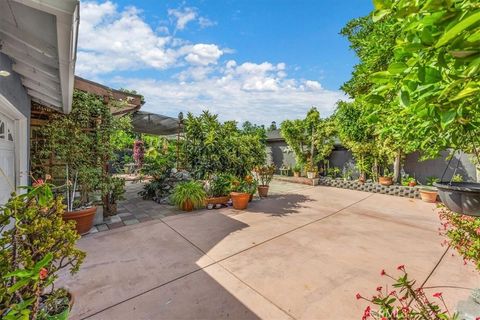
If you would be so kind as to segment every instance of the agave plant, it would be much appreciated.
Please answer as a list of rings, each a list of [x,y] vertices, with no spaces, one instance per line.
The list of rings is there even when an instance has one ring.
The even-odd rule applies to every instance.
[[[189,181],[177,184],[174,189],[170,199],[172,203],[181,209],[186,211],[190,211],[194,208],[199,208],[205,205],[206,193],[203,187],[199,182],[195,181]]]

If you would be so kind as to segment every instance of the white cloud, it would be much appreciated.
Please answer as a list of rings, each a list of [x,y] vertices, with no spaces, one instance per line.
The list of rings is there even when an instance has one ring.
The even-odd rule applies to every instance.
[[[223,51],[215,44],[190,44],[186,40],[173,37],[168,35],[168,28],[161,26],[154,31],[150,25],[146,23],[141,15],[141,11],[133,7],[128,7],[121,11],[113,2],[109,1],[101,3],[90,1],[81,1],[81,7],[82,17],[80,25],[77,66],[76,70],[79,75],[90,77],[115,71],[135,70],[152,68],[162,70],[173,67],[185,62],[195,65],[204,65],[215,64],[219,58],[223,55]],[[177,26],[184,27],[189,20],[188,15],[179,18]]]
[[[168,10],[168,14],[170,18],[174,20],[176,30],[184,30],[190,22],[198,21],[199,27],[204,28],[216,25],[217,23],[205,17],[200,16],[197,8],[191,7],[184,7],[186,8],[170,9]]]
[[[82,1],[80,30],[76,74],[117,87],[124,87],[137,90],[147,98],[144,110],[175,116],[181,111],[189,111],[199,114],[203,108],[218,113],[223,120],[233,119],[241,122],[247,120],[257,123],[269,124],[273,120],[280,122],[285,119],[302,117],[311,106],[316,106],[325,117],[333,111],[337,100],[346,98],[341,92],[323,89],[319,82],[311,79],[297,79],[287,74],[295,67],[288,67],[284,62],[276,63],[266,61],[259,63],[248,61],[242,63],[232,59],[224,60],[224,56],[235,54],[235,49],[223,48],[216,44],[192,43],[173,34],[167,26],[163,25],[154,29],[145,21],[140,10],[134,7],[120,8],[113,2]],[[183,8],[170,10],[169,14],[175,18],[172,28],[181,29],[196,20],[200,26],[208,22],[201,19],[196,9]],[[150,78],[111,78],[117,71],[166,70],[170,75],[162,80]]]
[[[114,82],[119,86],[135,89],[145,95],[147,103],[142,109],[175,117],[180,111],[199,114],[203,110],[209,110],[219,114],[222,120],[235,120],[241,122],[248,120],[256,123],[267,124],[274,120],[278,123],[286,119],[303,117],[311,106],[316,106],[323,116],[328,116],[334,111],[335,104],[338,100],[347,98],[340,92],[327,90],[317,87],[313,83],[320,84],[315,81],[309,82],[315,89],[308,88],[305,81],[301,81],[290,78],[281,78],[275,75],[277,71],[287,67],[265,63],[257,64],[249,62],[239,64],[233,60],[229,60],[221,67],[194,68],[186,71],[175,81],[163,81],[151,79],[135,79],[117,78]],[[202,75],[196,80],[194,75],[196,71]]]
[[[184,48],[190,52],[186,55],[185,60],[194,65],[203,65],[216,64],[218,59],[222,56],[223,52],[216,45],[210,44],[198,44]]]
[[[193,8],[185,8],[183,9],[169,9],[168,11],[168,15],[176,20],[176,28],[177,30],[181,30],[185,29],[185,28],[189,22],[196,20],[198,14],[196,10]]]

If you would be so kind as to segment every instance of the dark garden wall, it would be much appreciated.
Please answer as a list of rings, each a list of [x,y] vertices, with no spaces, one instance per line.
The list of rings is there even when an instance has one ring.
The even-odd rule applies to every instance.
[[[295,157],[293,153],[288,151],[288,145],[283,141],[268,141],[267,144],[267,163],[275,165],[277,169],[277,173],[282,166],[288,166],[293,167],[295,164]]]
[[[414,175],[421,183],[425,183],[428,177],[433,176],[441,178],[444,171],[447,169],[444,180],[450,180],[456,169],[456,174],[459,174],[463,177],[464,181],[477,181],[477,175],[476,170],[471,160],[472,156],[464,153],[459,154],[455,153],[454,157],[447,168],[448,161],[446,158],[448,155],[448,151],[443,151],[441,157],[430,160],[420,161],[420,154],[417,152],[407,156],[404,162],[404,171],[412,176]]]
[[[419,152],[408,155],[403,162],[403,169],[405,173],[415,177],[421,183],[425,184],[428,177],[435,177],[440,178],[447,167],[448,161],[446,158],[449,152],[445,151],[440,158],[424,161],[420,161]],[[460,156],[456,153],[447,170],[444,179],[450,179],[456,170],[456,174],[460,174],[465,181],[477,181],[477,172],[471,160],[471,156],[463,153]],[[286,152],[288,148],[287,144],[283,141],[267,141],[267,150],[269,162],[274,164],[278,169],[284,165],[288,165],[292,167],[295,165],[295,158],[292,152]],[[351,168],[354,164],[354,160],[350,151],[338,145],[329,157],[330,167],[338,167],[342,169],[345,167]]]

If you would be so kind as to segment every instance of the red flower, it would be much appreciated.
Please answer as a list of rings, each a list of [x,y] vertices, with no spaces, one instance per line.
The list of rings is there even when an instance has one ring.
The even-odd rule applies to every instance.
[[[375,289],[380,292],[382,290],[382,286],[379,286]]]
[[[433,297],[440,298],[442,297],[442,293],[440,292],[436,292],[438,293],[433,294]]]
[[[362,298],[362,297],[358,292],[356,295],[356,299],[358,300]]]
[[[32,185],[34,187],[38,187],[44,184],[44,180],[40,178],[39,179],[35,181]]]
[[[381,272],[381,276],[387,275],[386,274],[386,273],[384,269],[382,269]]]
[[[399,265],[397,268],[397,270],[400,270],[405,271],[405,266],[403,265]]]
[[[40,268],[39,275],[39,279],[42,280],[46,279],[48,275],[48,270],[46,268],[42,268],[41,270]]]
[[[371,310],[370,306],[367,306],[365,310],[364,309],[364,314],[362,318],[363,319],[365,319],[370,316],[370,312]]]

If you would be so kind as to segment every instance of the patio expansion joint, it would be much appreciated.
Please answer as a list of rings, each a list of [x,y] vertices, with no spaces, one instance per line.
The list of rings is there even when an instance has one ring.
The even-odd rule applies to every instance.
[[[160,221],[207,257],[213,261],[213,262],[170,280],[155,286],[151,288],[103,308],[93,313],[80,318],[82,320],[90,318],[115,307],[153,291],[169,284],[203,270],[208,267],[212,266],[216,264],[240,281],[242,283],[268,301],[288,316],[295,320],[295,317],[248,284],[233,273],[220,263],[230,258],[283,236],[313,224],[331,217],[365,200],[375,195],[373,192],[367,196],[346,206],[323,217],[314,220],[294,228],[290,230],[258,243],[254,245],[223,258],[216,261],[203,250],[174,228],[162,219]],[[445,253],[437,264],[438,265],[445,254]],[[432,275],[436,268],[436,267],[432,271]]]

